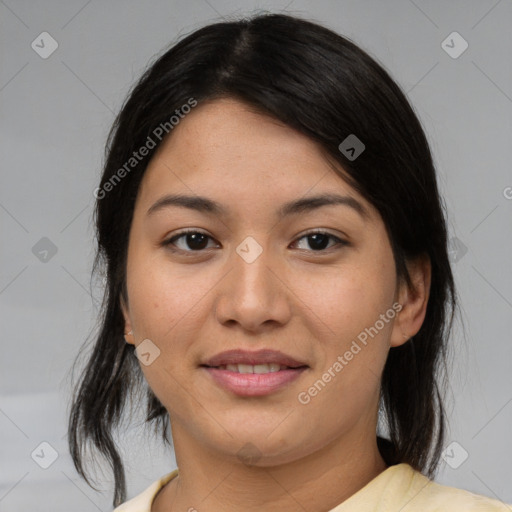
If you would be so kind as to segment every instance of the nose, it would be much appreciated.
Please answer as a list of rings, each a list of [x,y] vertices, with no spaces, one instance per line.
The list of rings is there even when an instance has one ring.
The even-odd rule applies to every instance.
[[[284,278],[282,268],[283,262],[278,261],[276,256],[269,250],[257,245],[263,249],[259,255],[254,259],[256,247],[254,241],[247,246],[239,245],[239,252],[234,250],[227,263],[228,272],[218,285],[214,309],[217,321],[225,325],[236,325],[246,331],[255,332],[262,331],[284,325],[289,321],[291,314],[290,300],[293,296]],[[248,247],[249,251],[244,252]]]

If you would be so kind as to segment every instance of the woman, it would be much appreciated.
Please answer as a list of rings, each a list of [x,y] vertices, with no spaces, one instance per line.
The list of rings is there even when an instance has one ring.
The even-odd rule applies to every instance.
[[[439,376],[456,305],[454,282],[448,258],[446,224],[429,147],[420,123],[400,89],[379,64],[347,39],[311,22],[284,15],[260,15],[247,20],[209,25],[184,38],[151,66],[132,91],[112,129],[103,176],[96,193],[97,261],[106,271],[104,314],[96,345],[75,392],[69,423],[70,448],[77,470],[87,480],[82,450],[90,442],[114,467],[116,511],[140,512],[265,510],[352,511],[508,510],[502,502],[432,482],[444,446],[445,418]],[[111,434],[121,419],[126,400],[142,386],[147,381],[147,420],[160,426],[165,441],[169,422],[178,467],[127,503],[123,465]]]

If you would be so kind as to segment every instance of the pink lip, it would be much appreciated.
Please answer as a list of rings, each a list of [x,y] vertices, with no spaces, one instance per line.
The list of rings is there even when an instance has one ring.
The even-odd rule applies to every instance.
[[[251,365],[262,364],[268,364],[272,363],[293,368],[297,368],[307,366],[306,363],[297,360],[288,355],[278,351],[269,349],[263,349],[256,351],[248,351],[237,349],[239,350],[231,350],[222,352],[205,361],[201,366],[216,367],[229,364],[247,364]]]
[[[262,396],[270,394],[279,390],[298,378],[307,367],[304,366],[296,369],[291,368],[263,374],[240,373],[222,369],[210,367],[203,367],[204,370],[208,372],[215,382],[225,389],[234,393],[240,396]],[[236,363],[227,363],[231,365]],[[252,363],[243,363],[247,365]]]

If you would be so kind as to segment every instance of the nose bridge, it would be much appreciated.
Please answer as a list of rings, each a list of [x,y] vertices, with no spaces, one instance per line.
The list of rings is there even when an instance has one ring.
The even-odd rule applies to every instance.
[[[248,236],[237,246],[229,259],[230,271],[223,282],[218,299],[216,309],[218,320],[222,322],[233,320],[250,329],[255,329],[260,325],[269,320],[285,322],[288,311],[286,296],[282,283],[276,276],[279,263],[274,261],[274,257],[269,249],[260,244],[254,237]]]
[[[272,282],[271,273],[268,267],[271,266],[271,255],[269,249],[260,244],[254,237],[248,236],[237,246],[231,260],[233,267],[233,282],[234,288],[232,291],[237,297],[249,307],[253,301],[263,301],[268,303],[271,298],[272,289],[276,284]]]

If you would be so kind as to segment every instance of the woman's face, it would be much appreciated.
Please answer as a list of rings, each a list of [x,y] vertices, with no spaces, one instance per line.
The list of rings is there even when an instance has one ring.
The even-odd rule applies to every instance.
[[[137,345],[142,369],[149,385],[170,414],[175,444],[188,440],[222,456],[253,455],[255,465],[274,465],[302,458],[339,439],[361,440],[375,437],[381,373],[390,347],[404,342],[404,325],[396,321],[403,295],[397,284],[393,255],[385,227],[377,211],[329,166],[315,142],[270,118],[255,113],[242,103],[225,99],[199,105],[177,125],[151,161],[140,186],[130,232],[127,267],[128,304],[123,308],[127,331],[133,330],[133,342]],[[249,363],[254,353],[262,350],[282,353],[262,353],[257,366],[214,367],[221,364]],[[245,354],[209,361],[215,356],[234,349],[250,353]],[[419,329],[423,316],[406,327],[408,337]],[[177,195],[190,197],[187,207],[170,199]],[[318,196],[345,198],[328,204]],[[197,234],[178,237],[186,229]]]

